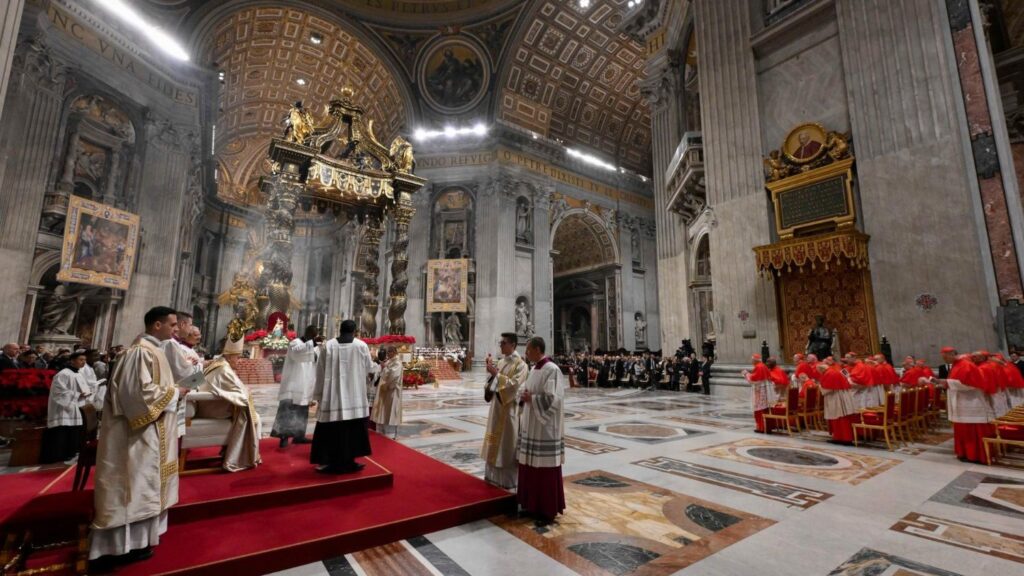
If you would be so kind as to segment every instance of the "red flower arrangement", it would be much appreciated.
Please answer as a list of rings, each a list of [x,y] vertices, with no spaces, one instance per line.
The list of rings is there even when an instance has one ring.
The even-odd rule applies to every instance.
[[[250,333],[245,336],[244,339],[247,342],[251,342],[263,339],[269,335],[269,331],[261,329]],[[289,341],[297,337],[296,331],[287,331],[285,335]]]
[[[417,372],[408,372],[403,375],[403,387],[417,387],[425,383],[423,376]]]
[[[34,420],[45,418],[49,388],[56,371],[43,369],[8,369],[0,373],[0,418],[23,417]]]
[[[362,339],[366,344],[371,345],[400,344],[415,344],[416,340],[415,337],[407,335],[382,335],[384,336],[373,338],[368,338]]]

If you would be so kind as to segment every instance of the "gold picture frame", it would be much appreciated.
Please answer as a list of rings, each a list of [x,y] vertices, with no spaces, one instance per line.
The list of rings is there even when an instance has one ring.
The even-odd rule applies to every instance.
[[[468,311],[468,259],[436,259],[427,261],[427,312],[457,312],[464,313]]]
[[[807,164],[816,160],[826,152],[827,148],[826,144],[828,137],[828,133],[822,125],[814,122],[807,122],[797,126],[788,133],[782,145],[782,151],[790,162],[797,164]]]
[[[129,288],[135,261],[140,229],[140,216],[92,200],[72,195],[69,201],[62,245],[61,264],[56,279],[61,282],[71,282],[125,290]]]

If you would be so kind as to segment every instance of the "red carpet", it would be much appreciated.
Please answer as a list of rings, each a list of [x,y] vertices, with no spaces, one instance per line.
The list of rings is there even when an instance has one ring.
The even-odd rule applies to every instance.
[[[365,468],[358,473],[347,475],[325,475],[317,473],[309,462],[310,445],[291,445],[285,449],[278,448],[278,439],[261,440],[262,465],[251,471],[230,474],[217,472],[182,476],[179,483],[179,503],[171,509],[170,522],[182,522],[235,513],[242,510],[254,510],[356,493],[369,489],[389,487],[393,481],[391,472],[377,464],[373,458],[364,459]],[[47,492],[58,492],[70,490],[73,482],[73,471],[61,477]],[[217,449],[203,449],[190,452],[189,463],[204,458],[203,450],[214,455]],[[87,488],[93,488],[92,475]]]
[[[170,527],[150,560],[118,570],[117,574],[142,575],[171,574],[260,574],[293,567],[474,521],[514,510],[515,497],[476,478],[375,433],[370,435],[373,453],[362,473],[344,479],[316,475],[304,459],[309,447],[293,447],[279,453],[276,447],[263,445],[265,465],[252,472],[187,476],[181,479],[182,510],[172,509]],[[58,480],[53,489],[70,487],[72,471]],[[274,478],[273,470],[284,473],[285,478]],[[320,479],[319,486],[310,485],[309,480]]]
[[[58,468],[51,470],[0,475],[0,524],[18,508],[35,496],[39,494],[58,478],[65,469]],[[73,479],[73,471],[68,482],[69,487]]]

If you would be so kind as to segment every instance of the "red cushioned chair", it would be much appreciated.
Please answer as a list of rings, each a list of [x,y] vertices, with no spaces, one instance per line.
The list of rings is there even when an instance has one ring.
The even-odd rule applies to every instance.
[[[792,437],[792,427],[799,428],[798,424],[799,410],[799,389],[795,387],[789,387],[787,390],[786,402],[782,403],[778,403],[771,407],[769,411],[764,414],[765,426],[766,433],[770,433],[774,426],[769,426],[769,421],[780,420],[784,422],[788,434]]]
[[[820,430],[824,428],[822,421],[822,397],[820,388],[816,385],[806,387],[805,397],[796,418],[798,422],[803,421],[803,427],[807,430],[816,429]]]
[[[854,444],[858,445],[859,431],[881,430],[888,448],[892,452],[892,445],[890,441],[890,431],[895,439],[898,432],[898,424],[896,400],[896,393],[888,392],[885,398],[885,404],[880,407],[865,409],[860,412],[861,422],[853,424]]]
[[[5,575],[17,575],[21,576],[62,573],[85,574],[88,566],[88,533],[93,514],[93,500],[94,494],[92,490],[80,490],[37,496],[19,508],[0,526],[0,530],[4,535],[4,543],[0,555],[0,567]],[[41,566],[29,567],[30,555],[44,551],[49,561]]]

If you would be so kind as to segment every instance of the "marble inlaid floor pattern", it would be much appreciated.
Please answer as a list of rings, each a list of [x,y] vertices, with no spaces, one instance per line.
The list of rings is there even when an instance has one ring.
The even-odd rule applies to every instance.
[[[786,471],[856,485],[886,471],[899,464],[900,460],[873,454],[867,454],[818,446],[794,445],[765,438],[747,438],[738,441],[712,446],[699,450],[699,453],[718,458],[751,464],[766,468]]]
[[[566,392],[566,459],[563,468],[569,508],[550,531],[536,531],[528,519],[492,518],[366,550],[328,555],[325,560],[287,570],[288,576],[468,576],[569,576],[576,574],[719,576],[826,576],[999,576],[1024,573],[1024,470],[968,465],[955,460],[947,430],[893,453],[878,447],[843,447],[824,443],[825,434],[755,435],[746,389],[721,389],[712,397],[689,393],[588,388]],[[467,380],[403,391],[404,421],[398,441],[480,478],[485,466],[479,455],[489,408],[482,399],[483,372],[467,374]],[[253,386],[255,405],[269,434],[277,408],[277,385]],[[0,467],[0,476],[31,469]]]

